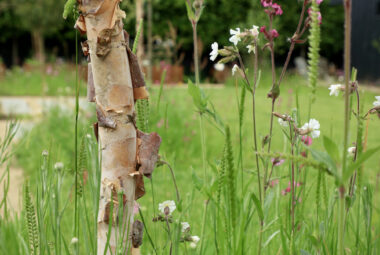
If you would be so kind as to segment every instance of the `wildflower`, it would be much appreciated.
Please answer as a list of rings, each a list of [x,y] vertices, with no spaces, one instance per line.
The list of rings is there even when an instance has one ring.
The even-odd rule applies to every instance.
[[[273,165],[274,166],[278,166],[282,165],[285,161],[284,159],[276,158],[272,158],[271,161]]]
[[[271,7],[272,5],[272,0],[261,0],[261,3],[263,7],[268,8],[266,7]]]
[[[176,208],[175,202],[171,200],[166,200],[168,201],[165,201],[159,204],[159,211],[160,211],[166,215],[171,215],[171,214]]]
[[[71,244],[77,244],[79,240],[78,239],[77,237],[73,237],[71,241]]]
[[[373,104],[374,107],[380,107],[380,96],[376,96],[376,98],[375,96],[376,100]]]
[[[247,48],[248,49],[248,53],[254,52],[253,53],[255,54],[256,53],[255,50],[255,46],[253,45],[247,45],[246,49]]]
[[[272,38],[276,38],[280,35],[279,34],[276,29],[272,29],[271,32],[271,33]]]
[[[42,156],[47,157],[49,154],[47,150],[45,150],[42,152]]]
[[[56,164],[55,162],[54,169],[59,171],[63,169],[64,165],[62,162],[57,162]]]
[[[300,130],[302,135],[310,134],[312,138],[318,138],[320,135],[320,124],[317,120],[313,119],[309,119],[311,120],[303,126]]]
[[[194,249],[196,248],[197,244],[200,240],[201,239],[197,236],[191,236],[190,238],[191,240],[190,247]]]
[[[291,192],[291,184],[289,181],[288,184],[287,188],[285,188],[285,189],[281,191],[282,195],[286,195],[286,194]],[[301,185],[302,184],[298,182],[294,182],[294,187],[300,187]]]
[[[340,90],[344,89],[344,86],[340,84],[334,84],[329,87],[330,92],[330,96],[338,96],[340,91]]]
[[[288,127],[289,125],[288,121],[281,119],[283,118],[278,118],[278,122],[280,125],[280,126],[284,127]]]
[[[232,75],[234,76],[237,70],[238,71],[239,70],[239,66],[235,64],[232,69]]]
[[[210,54],[210,59],[211,61],[215,61],[216,57],[217,59],[218,53],[218,47],[219,47],[217,42],[214,42],[211,46],[212,50]]]
[[[231,42],[236,46],[237,45],[240,40],[241,42],[241,35],[240,28],[236,28],[236,30],[230,29],[230,34],[232,35],[229,40]]]
[[[270,7],[272,7],[275,13],[275,15],[282,15],[283,13],[282,9],[280,5],[276,3],[275,3]]]
[[[319,5],[324,1],[322,0],[316,0],[316,3]]]
[[[256,38],[258,37],[259,33],[259,27],[254,25],[253,24],[253,28],[248,31],[250,31],[252,36]]]
[[[276,180],[272,180],[270,184],[270,188],[271,186],[272,188],[279,184],[279,180],[277,178]]]
[[[350,147],[349,149],[348,147],[348,152],[350,156],[354,156],[356,152],[356,147]]]
[[[216,70],[220,72],[224,70],[225,68],[225,64],[219,63],[218,63],[214,65],[215,70]]]
[[[182,230],[182,232],[187,232],[190,228],[190,226],[188,222],[181,222]]]
[[[302,136],[301,141],[307,146],[311,146],[313,142],[313,141],[312,137],[308,136]]]

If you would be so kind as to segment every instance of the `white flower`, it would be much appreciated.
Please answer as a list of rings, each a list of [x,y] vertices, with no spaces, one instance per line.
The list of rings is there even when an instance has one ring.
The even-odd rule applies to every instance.
[[[42,156],[47,157],[49,154],[50,153],[46,150],[45,149],[42,153]]]
[[[230,29],[230,34],[232,35],[229,40],[231,42],[236,46],[241,39],[240,34],[241,34],[240,29],[240,28],[235,29],[237,30]]]
[[[286,121],[280,118],[278,118],[278,123],[283,127],[288,127],[289,125],[290,124]]]
[[[191,240],[190,247],[194,249],[196,248],[197,244],[200,240],[201,239],[197,236],[191,236]]]
[[[305,134],[310,134],[312,138],[318,138],[320,135],[320,124],[317,120],[313,119],[310,119],[310,121],[304,125],[301,129]]]
[[[239,66],[235,64],[232,69],[232,75],[234,76],[237,70],[238,71],[239,70]]]
[[[335,95],[333,96],[338,96],[341,89],[344,88],[343,85],[339,84],[334,84],[329,87],[330,92],[330,96]]]
[[[253,52],[255,55],[256,51],[255,53],[255,49],[254,45],[249,45],[247,46],[248,52],[249,53]]]
[[[79,240],[78,239],[77,237],[73,237],[71,241],[71,244],[77,244]]]
[[[171,200],[167,200],[169,201],[165,201],[159,204],[159,211],[161,211],[164,215],[165,213],[165,208],[168,208],[169,210],[169,216],[176,208],[175,202]]]
[[[258,37],[259,33],[259,27],[254,25],[253,26],[252,30],[251,28],[250,30],[251,34],[255,37]]]
[[[218,53],[218,49],[219,51],[218,47],[219,47],[217,42],[214,42],[211,46],[212,50],[210,54],[210,59],[211,61],[215,61],[216,57],[217,59]]]
[[[352,156],[354,156],[356,152],[356,147],[351,147],[349,148],[348,149],[348,153]]]
[[[56,164],[55,162],[54,169],[57,170],[62,170],[64,166],[65,165],[61,162],[57,162]]]
[[[218,63],[214,65],[215,70],[216,70],[220,72],[224,70],[225,68],[225,64]]]
[[[182,230],[182,232],[186,232],[190,227],[189,223],[187,222],[181,222]]]
[[[375,96],[376,100],[373,104],[374,107],[379,107],[380,105],[380,96],[376,96],[376,98]]]

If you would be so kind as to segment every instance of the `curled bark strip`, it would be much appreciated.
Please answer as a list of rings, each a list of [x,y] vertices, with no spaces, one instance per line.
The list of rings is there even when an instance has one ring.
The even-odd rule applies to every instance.
[[[134,98],[135,101],[139,99],[147,99],[149,98],[149,94],[145,87],[139,87],[135,88],[134,86],[133,90]]]
[[[132,244],[134,248],[137,248],[141,246],[142,244],[143,237],[143,233],[144,227],[142,222],[138,220],[135,220],[132,226]]]
[[[158,155],[159,150],[161,142],[161,137],[156,133],[147,134],[137,129],[138,146],[137,159],[137,163],[139,166],[139,172],[145,176],[151,179],[151,175],[154,169],[159,156]]]
[[[131,50],[128,46],[127,49],[127,50],[130,67],[131,72],[131,76],[134,89],[135,88],[140,87],[144,87],[145,85],[144,77],[139,65],[137,57]]]
[[[88,71],[87,94],[87,98],[88,102],[95,102],[95,91],[93,75],[92,71],[92,67],[91,63],[88,63]]]
[[[144,183],[143,176],[142,174],[134,175],[136,184],[135,193],[135,199],[137,200],[145,195],[145,188]]]
[[[77,20],[75,24],[74,28],[78,30],[82,35],[86,34],[87,31],[84,17],[83,15],[80,15]]]
[[[111,50],[112,44],[111,46],[112,38],[117,37],[120,33],[122,26],[120,25],[120,21],[116,21],[114,26],[112,28],[108,28],[101,30],[98,36],[97,40],[96,55],[100,58],[104,58],[108,55]]]
[[[101,127],[113,129],[116,129],[117,124],[116,123],[114,120],[106,116],[104,112],[99,105],[98,107],[97,105],[96,109],[98,121],[98,126]]]
[[[81,42],[82,50],[85,57],[86,55],[86,58],[89,54],[89,48],[88,41],[83,41],[85,42]]]
[[[97,122],[93,124],[94,134],[96,138],[97,142],[99,138],[98,139],[99,133],[98,135],[99,131],[98,122]]]

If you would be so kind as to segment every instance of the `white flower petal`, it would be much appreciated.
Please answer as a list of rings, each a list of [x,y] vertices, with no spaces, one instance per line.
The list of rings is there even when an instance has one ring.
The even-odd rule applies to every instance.
[[[236,72],[239,68],[240,67],[235,64],[232,69],[232,75],[234,76]]]
[[[218,54],[219,46],[217,42],[214,42],[211,46],[212,50],[210,54],[210,59],[211,61],[215,61],[216,57],[217,59]]]
[[[169,209],[169,214],[171,214],[176,208],[175,202],[171,200],[167,200],[169,201],[165,201],[159,204],[159,211],[162,211],[160,212],[165,213],[165,208],[168,207]]]

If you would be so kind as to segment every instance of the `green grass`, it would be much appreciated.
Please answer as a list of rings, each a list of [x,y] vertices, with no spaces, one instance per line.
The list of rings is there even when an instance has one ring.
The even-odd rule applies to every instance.
[[[297,207],[296,216],[299,227],[294,237],[290,236],[290,217],[289,213],[290,195],[282,196],[280,191],[287,187],[289,178],[289,161],[274,170],[273,176],[281,180],[278,185],[267,191],[267,199],[263,208],[257,208],[252,197],[253,192],[257,193],[257,182],[253,150],[251,97],[247,94],[242,132],[242,151],[244,162],[243,193],[241,185],[240,172],[233,174],[236,187],[237,219],[222,218],[224,214],[229,215],[229,200],[231,185],[222,183],[219,205],[210,200],[205,219],[202,254],[217,254],[216,246],[221,254],[255,254],[260,229],[257,211],[262,211],[265,222],[263,237],[263,254],[285,254],[293,248],[297,254],[335,254],[337,236],[336,227],[337,195],[333,179],[329,176],[325,176],[327,183],[317,196],[318,171],[312,168],[303,168],[300,175],[308,180],[303,186],[302,201]],[[149,130],[159,133],[163,141],[160,151],[161,156],[173,166],[182,199],[182,210],[177,209],[173,214],[174,219],[190,222],[192,235],[202,234],[204,203],[212,192],[214,200],[218,180],[218,170],[224,154],[225,136],[208,122],[204,121],[207,156],[207,183],[203,183],[202,155],[198,115],[185,86],[172,88],[166,87],[162,92],[159,111],[155,108],[160,88],[151,88],[151,110]],[[17,162],[25,171],[26,176],[30,179],[30,190],[41,226],[41,244],[51,249],[52,254],[65,254],[71,250],[73,202],[74,113],[63,113],[56,110],[46,116],[19,144],[16,154]],[[379,190],[375,189],[380,166],[379,157],[375,156],[365,163],[362,183],[368,188],[361,192],[361,207],[358,209],[357,197],[348,217],[345,246],[354,254],[378,254],[380,247],[379,237],[380,231]],[[88,182],[83,188],[84,193],[80,200],[81,235],[79,242],[81,254],[93,254],[95,238],[96,208],[99,167],[97,165],[96,152],[97,146],[92,133],[91,126],[95,118],[94,113],[80,112],[79,140],[85,137],[85,150],[87,154],[85,171],[89,174]],[[149,180],[145,179],[146,195],[138,201],[150,236],[160,254],[168,254],[169,247],[164,222],[153,223],[151,219],[157,214],[158,202],[177,199],[169,170],[165,165],[154,170],[152,186]],[[232,151],[235,161],[234,169],[238,172],[239,138],[239,113],[236,100],[241,94],[234,86],[234,81],[229,81],[225,87],[205,88],[206,93],[225,124],[230,125]],[[343,136],[343,97],[330,97],[327,87],[317,87],[315,103],[310,116],[320,121],[322,134],[331,137],[341,148]],[[308,104],[311,89],[306,86],[307,81],[297,76],[288,76],[281,87],[281,95],[275,110],[280,113],[291,113],[296,106],[297,94],[299,99],[301,124],[307,122]],[[9,241],[16,243],[13,254],[23,254],[26,238],[26,225],[22,217],[0,223],[0,250],[5,250]],[[270,117],[270,101],[266,97],[270,83],[270,76],[264,73],[257,91],[257,120],[259,141],[267,135]],[[281,152],[290,150],[281,128],[275,121],[272,151]],[[378,133],[379,119],[371,115],[368,137],[368,149],[380,145]],[[193,250],[181,243],[175,242],[174,250],[181,254],[200,254],[200,249]],[[362,92],[362,99],[365,110],[371,107],[375,94],[370,92]],[[150,242],[144,234],[143,254],[153,254]],[[54,169],[55,162],[64,162],[65,168],[61,174]],[[313,148],[323,150],[322,138],[314,139]],[[351,137],[353,143],[355,136],[355,119],[352,119]],[[41,155],[43,149],[50,152],[47,162]],[[40,185],[47,185],[44,197]],[[318,219],[316,213],[316,205],[320,205]],[[62,183],[58,190],[56,183],[59,179]],[[179,223],[174,221],[173,227]]]

